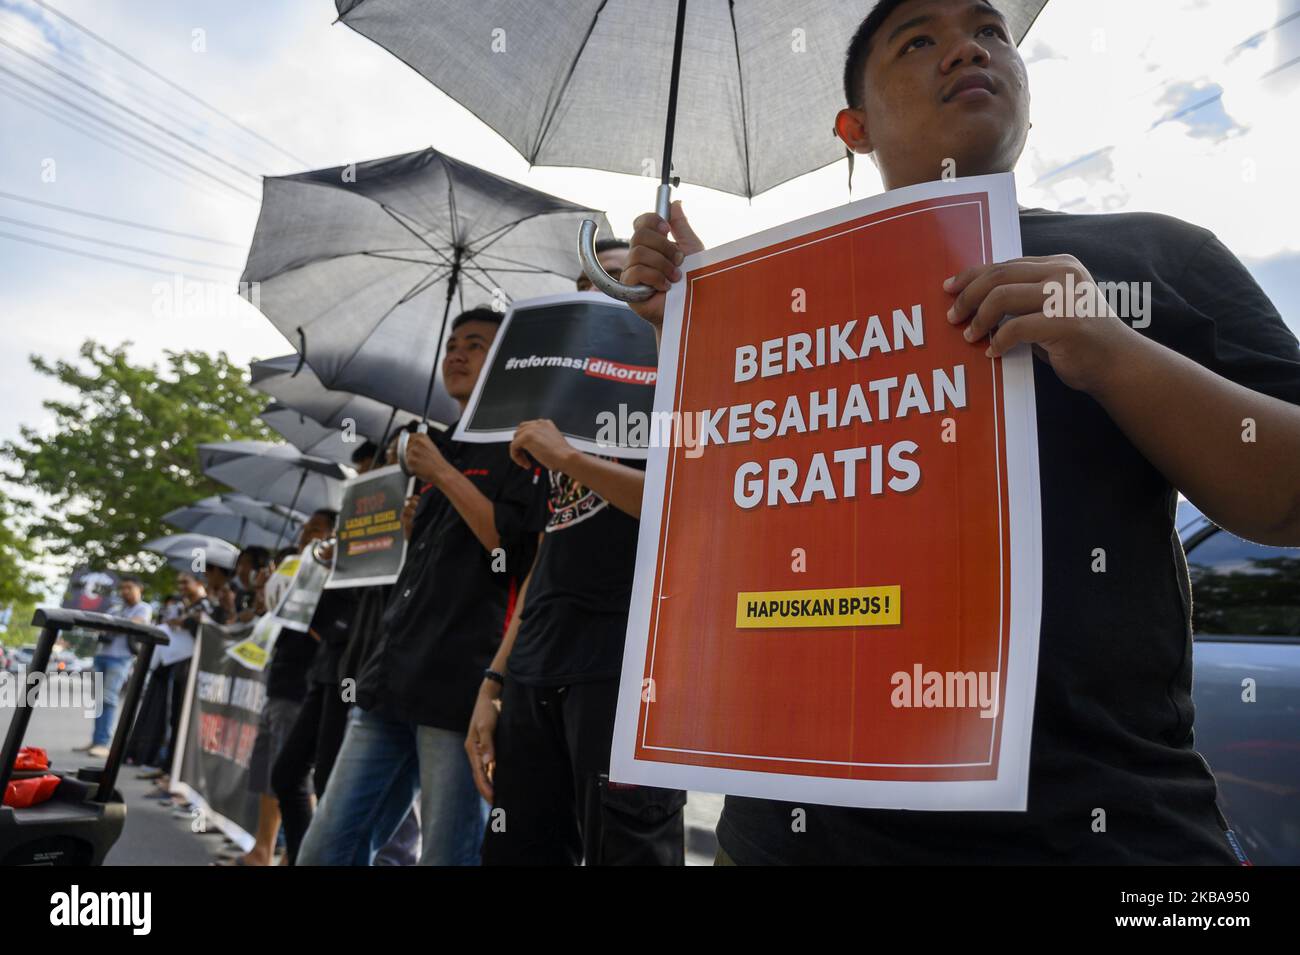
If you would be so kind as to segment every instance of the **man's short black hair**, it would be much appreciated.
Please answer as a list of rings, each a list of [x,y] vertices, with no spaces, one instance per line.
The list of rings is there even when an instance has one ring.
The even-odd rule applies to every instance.
[[[630,244],[627,240],[615,238],[606,238],[598,240],[595,244],[595,250],[598,255],[604,252],[623,249],[624,250],[630,250]]]
[[[850,108],[860,109],[863,105],[864,75],[871,40],[887,18],[900,6],[909,0],[880,0],[859,26],[850,42],[846,55],[843,81],[846,101]],[[994,6],[991,0],[984,0],[990,7]]]
[[[271,560],[271,554],[268,548],[258,545],[250,545],[243,548],[237,560],[247,557],[251,563],[254,570],[260,571],[268,566]]]
[[[324,517],[333,528],[338,516],[338,511],[327,508],[320,508],[313,512],[312,517]]]
[[[499,326],[505,315],[487,306],[479,306],[467,310],[456,316],[451,323],[451,330],[455,331],[468,322],[479,321]]]
[[[141,578],[133,574],[127,574],[119,577],[119,583],[129,583],[142,588],[143,586]]]
[[[367,439],[352,453],[350,460],[353,465],[361,465],[369,460],[373,459],[378,450],[377,446],[374,442]]]
[[[849,44],[846,55],[843,81],[846,100],[850,108],[858,109],[862,108],[863,76],[871,40],[884,22],[894,10],[908,0],[880,0],[859,26]]]

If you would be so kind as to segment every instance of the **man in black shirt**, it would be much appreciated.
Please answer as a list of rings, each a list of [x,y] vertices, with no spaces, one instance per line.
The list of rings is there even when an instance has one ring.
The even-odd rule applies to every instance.
[[[307,692],[307,676],[321,639],[311,630],[305,632],[282,626],[276,636],[266,673],[266,699],[259,718],[258,731],[249,760],[248,790],[259,796],[258,822],[254,847],[246,854],[236,857],[231,864],[246,866],[268,866],[274,863],[274,850],[281,823],[281,813],[273,781],[273,767],[295,723]],[[302,560],[313,560],[310,550],[314,544],[333,536],[337,514],[331,510],[322,509],[314,512],[301,528],[296,542]],[[332,615],[330,603],[326,601],[326,615]],[[314,616],[310,627],[318,627],[317,620]]]
[[[423,865],[476,864],[487,808],[479,796],[463,754],[463,742],[481,675],[495,653],[517,596],[519,580],[531,562],[537,527],[527,524],[539,473],[516,468],[502,445],[454,442],[437,431],[410,436],[406,464],[417,479],[418,501],[407,501],[414,512],[407,556],[380,623],[376,645],[361,667],[355,706],[331,776],[299,852],[298,865],[367,865],[395,832],[419,791]],[[464,312],[453,320],[442,368],[447,391],[464,409],[503,316],[485,307]]]
[[[519,424],[509,452],[521,469],[540,464],[549,471],[548,487],[540,489],[538,504],[549,513],[535,563],[521,593],[521,608],[482,683],[465,747],[481,793],[493,802],[493,816],[483,840],[484,864],[684,864],[683,792],[608,783],[608,768],[635,561],[644,467],[580,452],[567,442],[551,420],[534,420]],[[617,270],[626,256],[626,243],[607,240],[598,251],[607,270]]]
[[[832,808],[728,797],[718,831],[722,861],[741,863],[1225,863],[1244,861],[1216,805],[1215,779],[1193,746],[1189,577],[1172,521],[1178,490],[1225,528],[1251,540],[1285,546],[1300,544],[1300,347],[1241,263],[1208,232],[1172,218],[1146,214],[1083,216],[1024,209],[1020,217],[1025,258],[969,270],[943,284],[954,298],[951,333],[989,342],[990,357],[1023,343],[1033,345],[1042,508],[1043,590],[1038,676],[1027,810],[1021,813],[917,812]],[[954,163],[961,177],[1011,171],[1023,149],[1028,128],[1027,73],[994,0],[882,0],[869,15],[851,42],[844,75],[848,106],[836,118],[837,131],[852,152],[872,155],[889,189],[937,179]],[[667,223],[651,213],[638,218],[624,281],[669,289],[684,255],[703,249],[677,203]],[[1053,287],[1090,288],[1105,282],[1150,283],[1150,300],[1131,326],[1106,304],[1091,318],[1049,307]],[[663,293],[632,307],[653,324],[662,322]],[[1105,573],[1095,572],[1097,548],[1106,552]]]

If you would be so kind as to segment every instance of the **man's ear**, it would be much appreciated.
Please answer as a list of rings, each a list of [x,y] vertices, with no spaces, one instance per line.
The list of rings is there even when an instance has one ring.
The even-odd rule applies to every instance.
[[[838,112],[835,122],[835,131],[851,153],[868,154],[873,151],[867,123],[865,111],[852,108],[844,108]]]

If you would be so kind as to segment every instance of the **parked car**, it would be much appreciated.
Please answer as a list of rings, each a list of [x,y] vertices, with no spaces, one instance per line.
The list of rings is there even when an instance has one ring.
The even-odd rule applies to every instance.
[[[35,651],[35,645],[28,645],[11,650],[9,654],[6,667],[9,673],[24,673]]]
[[[1218,780],[1220,805],[1253,864],[1300,865],[1300,550],[1265,546],[1247,542],[1217,527],[1188,502],[1180,503],[1176,525],[1185,550],[1191,580],[1194,662],[1195,743]]]
[[[47,668],[47,673],[54,674],[76,674],[82,672],[82,663],[75,653],[66,650],[52,653]]]

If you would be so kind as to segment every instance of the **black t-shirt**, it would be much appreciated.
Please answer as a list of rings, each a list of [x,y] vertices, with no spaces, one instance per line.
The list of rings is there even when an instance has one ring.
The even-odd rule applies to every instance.
[[[360,599],[360,587],[324,590],[311,621],[310,629],[319,639],[319,645],[308,674],[308,680],[314,684],[337,685],[340,662],[347,644]]]
[[[1040,466],[1043,549],[1043,603],[1027,812],[996,813],[914,812],[807,806],[806,831],[793,832],[792,804],[728,796],[718,830],[720,844],[739,864],[971,863],[1235,863],[1216,806],[1216,784],[1203,758],[1193,749],[1192,654],[1188,573],[1173,523],[1176,491],[1127,439],[1094,399],[1063,384],[1047,363],[1034,359]],[[1026,210],[1020,216],[1024,255],[1073,254],[1099,282],[1151,282],[1150,325],[1138,331],[1240,385],[1300,405],[1300,348],[1270,302],[1237,259],[1209,232],[1172,218],[1152,214],[1072,215]],[[1092,551],[1100,546],[1107,556],[1105,573],[1092,573]],[[1094,810],[1105,810],[1105,832],[1094,831]]]
[[[282,626],[276,638],[267,670],[266,691],[268,698],[280,699],[300,702],[306,697],[308,677],[320,643],[308,633]]]
[[[556,686],[613,678],[620,674],[633,579],[639,521],[624,513],[581,484],[562,474],[551,472],[547,500],[548,521],[528,589],[519,631],[507,665],[510,676],[531,686]],[[644,469],[644,462],[626,461],[627,466]]]
[[[507,445],[455,442],[434,431],[431,436],[446,458],[492,502],[504,563],[486,550],[444,494],[433,486],[423,486],[405,562],[381,619],[375,648],[363,665],[357,687],[357,704],[391,718],[459,732],[465,732],[484,672],[498,648],[520,584],[532,563],[541,522],[534,503],[544,471],[522,469],[510,459]]]

